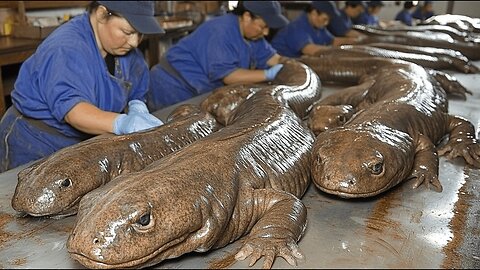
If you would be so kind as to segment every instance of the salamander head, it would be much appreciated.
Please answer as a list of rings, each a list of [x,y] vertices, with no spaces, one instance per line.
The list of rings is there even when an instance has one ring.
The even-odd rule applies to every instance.
[[[103,186],[87,194],[81,199],[76,225],[67,242],[67,246],[70,256],[88,268],[117,268],[144,267],[156,264],[166,259],[177,257],[185,253],[198,249],[203,236],[208,235],[209,226],[202,227],[202,214],[197,200],[183,189],[172,185],[165,185],[152,187],[147,190],[133,187],[135,183],[127,187],[123,186],[124,176],[120,176]],[[143,179],[136,178],[133,182],[139,183]]]
[[[359,126],[346,126],[321,133],[317,138],[313,152],[312,176],[315,184],[322,191],[346,198],[369,197],[374,196],[391,188],[409,176],[413,164],[415,152],[411,137],[406,133],[380,125],[373,124]]]
[[[106,176],[88,162],[82,162],[82,156],[80,152],[72,151],[68,152],[62,149],[55,154],[40,160],[19,172],[18,177],[18,182],[11,202],[13,207],[16,211],[25,213],[34,216],[44,216],[61,217],[75,214],[77,210],[79,200],[83,195],[102,184],[103,178]]]
[[[174,108],[170,114],[168,116],[166,122],[171,122],[176,120],[183,119],[196,115],[200,114],[202,112],[200,107],[198,105],[192,104],[181,104]]]
[[[355,112],[354,108],[350,105],[338,105],[334,106],[330,105],[317,105],[312,108],[309,114],[307,125],[312,131],[316,135],[327,130],[337,127],[342,126],[351,118]]]

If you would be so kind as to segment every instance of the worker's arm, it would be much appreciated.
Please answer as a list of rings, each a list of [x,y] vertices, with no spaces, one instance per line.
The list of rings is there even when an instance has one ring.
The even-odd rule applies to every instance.
[[[314,56],[318,54],[318,53],[322,51],[327,50],[333,47],[338,47],[342,45],[349,45],[357,43],[359,39],[358,38],[348,37],[335,37],[332,42],[332,46],[328,46],[315,44],[311,43],[306,45],[302,50],[302,54],[305,55]]]
[[[356,38],[360,38],[365,36],[365,35],[358,31],[353,29],[351,29],[343,36],[347,37]]]
[[[65,116],[65,121],[76,129],[86,133],[96,135],[106,133],[113,133],[113,125],[115,118],[120,114],[101,110],[95,106],[86,102],[80,102],[73,107]]]
[[[318,53],[322,51],[327,50],[331,47],[329,46],[319,45],[311,43],[303,47],[302,52],[303,55],[315,56]]]
[[[106,133],[114,133],[118,135],[132,133],[159,126],[163,124],[161,120],[149,113],[147,108],[144,102],[137,100],[133,100],[129,102],[129,114],[121,114],[103,111],[96,107],[86,102],[81,102],[76,105],[69,111],[65,117],[65,121],[80,131],[90,134],[96,135]]]
[[[252,70],[239,68],[229,74],[223,78],[223,82],[227,85],[231,84],[244,83],[258,83],[266,81],[273,78],[268,78],[267,73],[268,69],[266,70],[259,69],[257,70]],[[271,67],[271,69],[275,69],[274,76],[280,70],[274,67],[274,66],[282,63],[290,58],[280,56],[279,54],[275,54],[267,61],[267,65]]]
[[[223,82],[227,85],[231,84],[242,83],[246,84],[249,83],[257,83],[266,81],[265,73],[264,70],[252,70],[239,68],[229,74],[225,77],[223,78]]]
[[[361,39],[357,37],[335,37],[333,40],[332,46],[335,47],[337,47],[343,45],[350,45],[358,43],[358,41]]]

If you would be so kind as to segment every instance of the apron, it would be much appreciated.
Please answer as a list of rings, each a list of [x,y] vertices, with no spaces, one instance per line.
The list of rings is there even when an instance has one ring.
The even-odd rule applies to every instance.
[[[65,136],[56,129],[47,125],[43,121],[27,117],[23,115],[12,104],[6,112],[0,123],[0,173],[35,160],[42,158],[51,154],[62,148],[75,144],[87,138],[77,138]]]

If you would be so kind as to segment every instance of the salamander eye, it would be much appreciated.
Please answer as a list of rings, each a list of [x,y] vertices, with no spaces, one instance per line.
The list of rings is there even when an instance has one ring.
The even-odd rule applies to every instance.
[[[370,167],[371,172],[376,175],[378,175],[382,173],[383,171],[383,163],[381,162],[374,164]]]
[[[141,225],[142,226],[147,226],[150,222],[150,213],[147,213],[143,215],[138,219],[137,224]]]
[[[344,115],[340,115],[338,116],[338,120],[341,124],[345,124],[346,120],[346,117]]]
[[[66,188],[71,186],[72,184],[72,182],[70,178],[67,178],[63,180],[60,185],[61,185],[61,188]]]
[[[153,216],[151,210],[149,210],[149,211],[143,214],[137,219],[133,225],[133,228],[138,232],[146,232],[153,228],[155,224]]]

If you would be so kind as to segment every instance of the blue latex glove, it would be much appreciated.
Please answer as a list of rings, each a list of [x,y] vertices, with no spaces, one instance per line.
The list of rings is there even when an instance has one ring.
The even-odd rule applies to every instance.
[[[145,103],[139,100],[132,100],[128,102],[128,111],[130,115],[132,112],[145,113],[149,113],[148,109]]]
[[[268,69],[264,70],[266,79],[269,81],[273,80],[281,69],[283,68],[283,64],[277,64]]]
[[[149,113],[143,113],[135,111],[130,111],[129,114],[122,114],[118,115],[114,121],[113,128],[113,132],[117,135],[127,134],[159,126],[163,124],[161,120]]]

